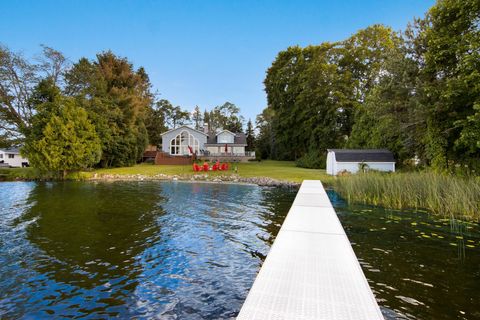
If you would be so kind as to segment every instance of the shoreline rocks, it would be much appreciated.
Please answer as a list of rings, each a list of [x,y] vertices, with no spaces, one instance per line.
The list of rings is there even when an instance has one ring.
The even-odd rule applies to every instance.
[[[279,180],[267,177],[241,177],[238,175],[230,175],[210,176],[207,174],[198,174],[181,176],[175,175],[158,174],[151,176],[136,174],[129,175],[121,174],[106,174],[100,175],[96,174],[87,181],[172,181],[195,182],[226,183],[230,183],[251,184],[260,186],[279,187],[299,187],[300,183],[291,182],[289,181]]]

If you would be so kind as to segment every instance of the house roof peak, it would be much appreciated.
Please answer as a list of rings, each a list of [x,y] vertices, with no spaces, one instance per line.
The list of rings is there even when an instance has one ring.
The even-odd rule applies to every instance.
[[[197,130],[186,125],[181,125],[183,126],[180,126],[176,128],[171,129],[165,132],[161,133],[161,137],[162,136],[168,133],[182,128],[186,128],[202,134],[206,136],[208,136],[209,135],[199,130]]]

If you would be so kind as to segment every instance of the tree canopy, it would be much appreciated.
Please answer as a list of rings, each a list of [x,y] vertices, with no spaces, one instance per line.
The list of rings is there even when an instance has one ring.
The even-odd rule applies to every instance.
[[[359,31],[344,41],[305,47],[291,47],[279,53],[269,69],[264,83],[269,107],[256,119],[259,132],[257,150],[262,155],[277,159],[298,160],[302,165],[324,156],[327,148],[387,148],[394,152],[400,163],[406,163],[415,156],[425,165],[444,171],[454,164],[478,164],[480,156],[480,112],[480,34],[478,22],[480,18],[480,2],[473,0],[439,0],[426,14],[424,18],[415,20],[404,32],[395,32],[387,26],[375,25]],[[273,144],[267,148],[266,141]],[[315,166],[325,162],[320,161]]]
[[[35,167],[43,171],[55,172],[62,172],[64,178],[68,171],[77,170],[88,168],[96,164],[100,159],[102,150],[99,138],[92,123],[88,118],[87,112],[72,98],[55,97],[52,102],[46,102],[38,107],[38,111],[33,117],[29,133],[22,151],[28,158],[30,163]]]

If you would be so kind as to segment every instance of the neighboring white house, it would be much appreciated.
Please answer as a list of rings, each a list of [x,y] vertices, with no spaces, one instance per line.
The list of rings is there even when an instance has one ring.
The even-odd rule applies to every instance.
[[[18,148],[6,148],[4,149],[0,149],[0,165],[4,166],[17,167],[22,167],[23,164],[28,164],[28,159],[22,157]]]
[[[245,147],[247,146],[246,141],[246,137],[244,133],[234,133],[227,130],[223,130],[217,133],[208,132],[208,128],[206,128],[202,131],[196,130],[187,126],[182,126],[175,129],[170,130],[161,134],[162,138],[162,151],[174,156],[180,156],[191,155],[191,151],[200,155],[216,155],[221,156],[225,155],[234,156],[246,156]]]
[[[383,149],[328,149],[327,157],[326,170],[327,174],[336,175],[340,172],[345,171],[355,173],[359,170],[360,164],[366,164],[369,169],[395,172],[395,160],[393,154],[389,150]]]

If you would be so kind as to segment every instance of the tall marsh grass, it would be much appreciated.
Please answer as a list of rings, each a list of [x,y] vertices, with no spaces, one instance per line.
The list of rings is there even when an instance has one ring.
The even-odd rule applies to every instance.
[[[426,209],[433,213],[445,216],[469,220],[480,221],[480,177],[465,178],[428,172],[396,173],[391,174],[369,173],[338,177],[334,183],[334,187],[337,192],[349,201],[383,206],[388,208],[399,209]]]

